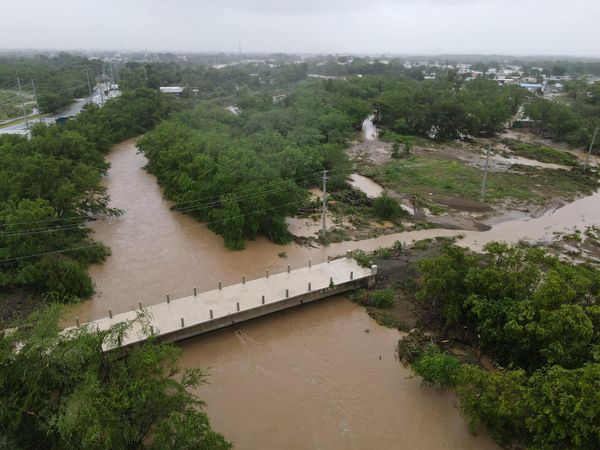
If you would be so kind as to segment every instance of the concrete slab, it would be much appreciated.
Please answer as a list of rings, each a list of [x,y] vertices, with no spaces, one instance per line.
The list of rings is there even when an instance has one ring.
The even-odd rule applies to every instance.
[[[163,338],[170,341],[176,341],[219,329],[225,326],[249,320],[303,303],[313,301],[363,286],[368,285],[369,279],[375,275],[376,269],[362,268],[352,257],[345,257],[325,263],[278,273],[272,273],[259,279],[249,280],[232,285],[186,297],[150,306],[143,310],[149,314],[149,322],[158,338]],[[135,320],[140,310],[133,310],[97,320],[82,325],[94,329],[105,330],[118,323]],[[124,346],[136,344],[148,338],[142,330],[142,325],[136,322],[120,344]],[[334,288],[329,285],[333,280]],[[264,305],[262,301],[263,295],[265,300]]]

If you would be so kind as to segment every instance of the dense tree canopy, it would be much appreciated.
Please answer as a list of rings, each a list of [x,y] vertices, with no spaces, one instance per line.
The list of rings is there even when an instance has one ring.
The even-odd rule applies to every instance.
[[[236,115],[222,107],[203,101],[192,111],[186,111],[163,123],[142,138],[138,144],[149,160],[147,169],[156,175],[167,196],[177,202],[175,209],[192,215],[207,222],[211,229],[224,237],[226,246],[233,249],[243,249],[244,240],[262,234],[277,243],[285,243],[291,238],[284,218],[294,213],[307,198],[307,188],[320,184],[323,169],[328,169],[331,186],[343,184],[349,172],[349,164],[343,149],[346,138],[350,136],[359,116],[354,113],[354,121],[345,110],[353,111],[361,106],[347,103],[348,97],[333,94],[321,82],[296,87],[280,101],[273,101],[272,96],[263,92],[241,93],[242,101],[237,103],[242,112]]]
[[[133,322],[118,324],[109,330],[100,332],[84,327],[60,333],[57,324],[58,310],[54,309],[36,312],[26,320],[16,325],[12,332],[0,334],[0,448],[19,450],[35,448],[54,449],[150,449],[154,450],[181,449],[224,450],[232,447],[221,435],[212,431],[202,403],[188,390],[205,382],[205,375],[197,369],[178,370],[176,363],[180,350],[169,344],[158,344],[150,334],[150,340],[139,346],[120,350],[108,351],[132,326]],[[146,323],[143,313],[137,320]]]
[[[4,87],[14,87],[17,83],[17,77],[21,82],[23,91],[33,93],[33,88],[30,83],[34,80],[39,105],[41,110],[45,112],[51,112],[68,105],[76,98],[89,96],[88,80],[86,70],[89,71],[90,83],[93,88],[97,71],[103,63],[99,61],[91,61],[87,57],[73,55],[62,52],[54,56],[39,55],[27,56],[6,56],[0,57],[0,89]]]
[[[114,215],[120,212],[108,207],[108,195],[99,180],[109,167],[103,158],[111,143],[139,134],[156,124],[169,110],[163,98],[148,89],[134,92],[125,92],[120,98],[109,101],[102,109],[92,105],[64,126],[49,126],[39,125],[34,128],[32,139],[6,135],[0,136],[0,265],[0,289],[3,293],[20,286],[38,294],[47,294],[56,300],[67,300],[74,297],[85,298],[93,294],[93,286],[85,271],[87,264],[101,262],[108,254],[108,249],[90,239],[90,229],[85,227],[85,219],[103,214]]]
[[[482,79],[476,79],[459,88],[453,83],[445,81],[427,81],[423,82],[407,81],[399,81],[391,88],[384,91],[377,99],[375,104],[382,126],[396,133],[432,137],[440,141],[451,140],[464,135],[489,136],[501,130],[518,109],[526,93],[516,86],[500,87],[493,81]]]
[[[589,84],[579,81],[574,81],[567,84],[568,103],[554,101],[541,98],[535,98],[525,104],[525,112],[530,118],[540,123],[543,131],[549,134],[551,138],[560,141],[565,141],[575,146],[587,147],[591,144],[594,131],[600,124],[600,82]],[[597,152],[600,147],[600,139],[596,139],[594,148]]]
[[[486,424],[501,443],[519,442],[530,448],[542,449],[561,448],[594,449],[600,446],[600,288],[600,271],[589,266],[573,264],[548,255],[543,249],[523,245],[512,247],[499,243],[487,244],[484,255],[473,255],[460,247],[448,247],[440,257],[424,261],[419,265],[422,276],[420,298],[437,306],[450,326],[470,330],[475,344],[493,356],[501,368],[490,372],[474,366],[458,366],[451,356],[427,349],[412,359],[414,369],[429,382],[456,386],[461,409],[474,427],[481,423]]]

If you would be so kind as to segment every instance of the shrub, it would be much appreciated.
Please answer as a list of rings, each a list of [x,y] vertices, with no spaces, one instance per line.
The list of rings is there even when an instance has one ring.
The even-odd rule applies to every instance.
[[[419,358],[411,365],[414,372],[423,378],[423,383],[427,385],[433,385],[437,384],[444,389],[455,385],[460,368],[460,363],[457,358],[449,354],[441,352],[437,346],[432,344],[425,350],[425,354]]]
[[[353,301],[363,306],[385,309],[393,307],[395,303],[393,289],[383,289],[370,292],[362,289],[355,292],[351,297]]]
[[[397,201],[388,196],[384,194],[373,201],[373,210],[376,216],[382,219],[391,220],[396,220],[407,216],[407,212],[401,207]]]
[[[370,268],[373,264],[373,260],[372,256],[367,254],[367,253],[362,250],[357,250],[353,252],[353,256],[354,258],[361,267]]]
[[[389,289],[382,289],[371,293],[370,298],[371,296],[371,303],[373,307],[384,309],[388,309],[394,306],[395,302],[394,295],[394,290],[387,288]]]

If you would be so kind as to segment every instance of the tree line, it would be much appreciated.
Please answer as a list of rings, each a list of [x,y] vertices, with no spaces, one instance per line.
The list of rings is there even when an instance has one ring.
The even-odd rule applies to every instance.
[[[124,93],[121,97],[111,100],[102,108],[92,105],[87,106],[79,115],[62,126],[36,125],[32,130],[32,139],[11,135],[0,136],[0,269],[0,290],[5,293],[21,290],[26,294],[45,295],[54,301],[68,301],[75,298],[88,298],[93,292],[93,285],[86,271],[87,265],[103,261],[110,252],[107,248],[91,239],[86,220],[101,215],[116,215],[120,212],[110,208],[108,194],[100,182],[109,167],[104,157],[111,144],[146,131],[163,119],[171,109],[167,100],[152,90],[141,89]]]
[[[415,135],[442,141],[447,141],[466,136],[491,136],[502,130],[516,112],[527,95],[526,91],[516,86],[499,86],[494,81],[483,79],[476,79],[464,84],[459,82],[428,80],[423,82],[407,81],[398,81],[374,100],[378,119],[384,129],[402,135]]]
[[[591,143],[594,130],[600,126],[600,82],[591,84],[581,81],[574,81],[566,84],[568,102],[548,100],[538,97],[534,98],[525,104],[525,113],[532,119],[539,122],[543,132],[547,133],[549,137],[557,141],[563,141],[578,147],[588,147]],[[595,143],[594,150],[600,149],[599,138]]]
[[[156,176],[167,197],[177,203],[174,208],[206,222],[212,230],[223,236],[225,244],[230,249],[243,249],[245,240],[264,235],[277,244],[292,240],[284,218],[293,214],[307,201],[307,188],[320,185],[323,170],[329,170],[330,187],[343,186],[351,167],[344,151],[346,141],[353,133],[359,118],[349,114],[351,108],[318,82],[307,82],[292,89],[280,99],[275,99],[269,90],[250,91],[240,90],[236,104],[241,113],[230,112],[220,105],[202,100],[192,111],[184,111],[162,123],[138,141],[138,145],[148,159],[147,169]]]
[[[191,449],[200,450],[228,450],[232,444],[212,430],[203,403],[190,390],[206,382],[206,374],[198,369],[181,369],[176,365],[181,350],[171,344],[159,343],[151,332],[147,315],[142,311],[134,321],[117,324],[105,332],[83,327],[62,333],[57,325],[61,310],[55,307],[36,312],[13,325],[12,333],[0,333],[0,448],[14,450],[38,448],[62,450],[117,449],[146,450]],[[139,322],[148,335],[148,341],[135,347],[108,351],[131,330],[134,322]]]

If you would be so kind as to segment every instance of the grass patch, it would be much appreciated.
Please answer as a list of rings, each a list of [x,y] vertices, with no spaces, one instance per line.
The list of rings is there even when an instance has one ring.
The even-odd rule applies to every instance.
[[[367,311],[370,317],[374,319],[379,325],[389,328],[398,329],[398,330],[408,332],[410,328],[407,324],[397,317],[392,313],[388,311],[372,308],[367,308]]]
[[[373,291],[359,290],[352,294],[351,299],[362,306],[378,308],[379,309],[391,309],[395,304],[395,294],[393,289],[387,288]]]
[[[417,194],[425,197],[430,195],[455,197],[478,201],[484,171],[461,162],[442,159],[414,156],[407,159],[390,161],[384,165],[365,168],[363,174],[372,178],[385,187],[401,193]],[[509,199],[542,204],[550,198],[563,197],[568,198],[583,193],[590,193],[598,186],[597,177],[589,173],[585,174],[575,168],[571,171],[518,166],[519,172],[490,172],[487,180],[486,201],[494,203]]]
[[[546,163],[558,164],[570,166],[575,166],[579,165],[579,161],[577,157],[567,152],[555,149],[550,147],[539,145],[513,141],[509,140],[504,142],[511,150],[513,154]]]

